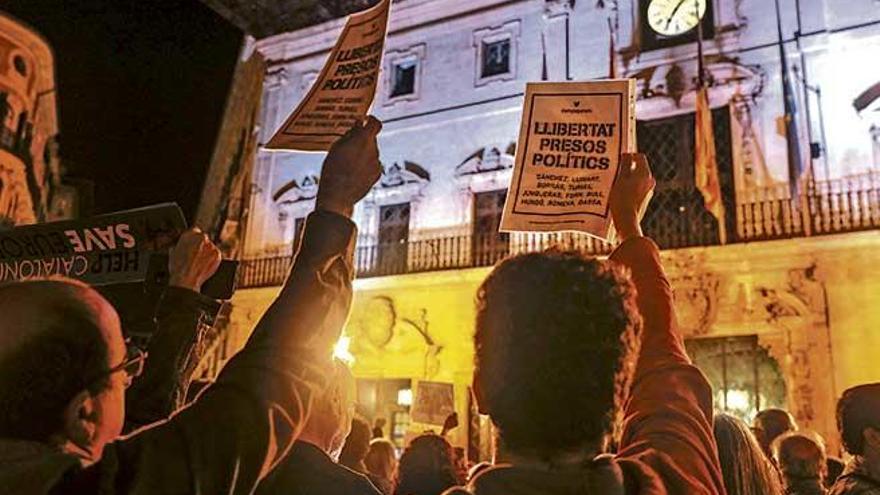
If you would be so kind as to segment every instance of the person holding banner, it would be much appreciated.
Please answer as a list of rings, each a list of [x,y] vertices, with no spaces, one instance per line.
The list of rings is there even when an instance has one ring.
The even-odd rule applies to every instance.
[[[690,361],[677,328],[670,284],[664,273],[656,244],[641,234],[639,209],[655,184],[644,154],[626,154],[609,199],[612,219],[622,242],[607,261],[586,257],[580,252],[549,251],[515,256],[499,263],[477,291],[474,392],[481,413],[490,415],[504,449],[506,463],[482,471],[468,485],[473,495],[530,494],[724,494],[724,489],[712,427],[712,389],[704,376]],[[616,455],[604,455],[610,439],[616,440]]]
[[[149,341],[143,373],[134,380],[126,395],[125,433],[167,418],[179,409],[184,406],[193,373],[205,352],[205,338],[221,306],[219,302],[200,293],[203,284],[215,274],[223,257],[219,250],[198,227],[183,232],[175,245],[170,251],[168,260],[169,280],[160,297],[155,312],[153,334]]]
[[[127,358],[118,317],[107,301],[84,283],[61,279],[18,282],[0,287],[0,485],[7,494],[143,494],[162,493],[249,494],[291,448],[308,416],[313,396],[323,388],[332,368],[332,347],[339,337],[351,303],[352,259],[356,228],[349,218],[356,202],[363,198],[380,176],[377,139],[382,123],[372,117],[354,127],[333,146],[324,163],[315,211],[308,218],[300,249],[282,291],[258,324],[244,349],[227,364],[215,383],[206,389],[194,403],[166,421],[117,440],[124,421],[125,390],[143,357]]]

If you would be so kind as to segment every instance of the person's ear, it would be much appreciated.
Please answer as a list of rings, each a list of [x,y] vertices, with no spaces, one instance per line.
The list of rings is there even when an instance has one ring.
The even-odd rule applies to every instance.
[[[479,414],[487,415],[492,414],[488,407],[486,399],[481,388],[479,379],[478,377],[479,371],[475,371],[472,381],[472,389],[473,397],[476,402]]]
[[[98,416],[96,398],[87,390],[83,390],[70,401],[64,411],[64,436],[67,441],[86,452],[92,455],[92,447],[98,428]]]

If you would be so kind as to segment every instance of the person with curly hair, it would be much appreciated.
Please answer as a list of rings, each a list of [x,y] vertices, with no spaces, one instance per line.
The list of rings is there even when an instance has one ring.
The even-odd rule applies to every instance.
[[[446,439],[433,433],[417,436],[404,451],[399,461],[397,480],[394,491],[394,495],[439,495],[448,489],[464,482],[459,476],[453,448]]]
[[[477,291],[474,393],[481,413],[490,415],[508,463],[484,470],[468,484],[474,495],[519,494],[724,494],[724,487],[712,431],[712,389],[704,376],[690,361],[677,328],[670,284],[663,271],[657,246],[642,234],[638,214],[655,184],[644,154],[624,154],[616,182],[609,198],[610,212],[621,242],[609,260],[596,259],[574,251],[552,251],[519,255],[500,262]],[[602,455],[612,437],[618,447],[616,456]]]

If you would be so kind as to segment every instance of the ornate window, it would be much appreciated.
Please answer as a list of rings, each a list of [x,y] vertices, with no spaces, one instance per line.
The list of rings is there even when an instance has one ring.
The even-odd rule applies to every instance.
[[[389,274],[406,272],[409,261],[410,224],[419,204],[423,190],[430,181],[430,174],[418,164],[406,160],[383,167],[382,177],[365,199],[359,223],[362,233],[358,249],[358,273]]]
[[[476,57],[475,72],[475,86],[482,86],[492,82],[512,80],[517,77],[517,50],[520,27],[520,21],[510,21],[498,27],[477,30],[474,34],[474,44]]]
[[[776,407],[786,408],[786,385],[777,361],[770,356],[767,350],[759,346],[757,335],[746,336],[690,339],[686,341],[687,350],[694,362],[706,375],[715,394],[714,401],[716,409],[727,412],[740,418],[750,424],[757,412],[763,409]]]

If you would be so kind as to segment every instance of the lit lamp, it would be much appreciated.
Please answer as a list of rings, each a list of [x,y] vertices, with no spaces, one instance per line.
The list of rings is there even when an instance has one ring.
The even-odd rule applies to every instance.
[[[343,335],[340,338],[334,346],[333,357],[341,361],[350,366],[355,362],[355,358],[350,351],[350,337]]]
[[[407,388],[405,389],[399,389],[397,395],[397,404],[400,406],[408,407],[412,406],[413,402],[413,396],[412,389]]]

